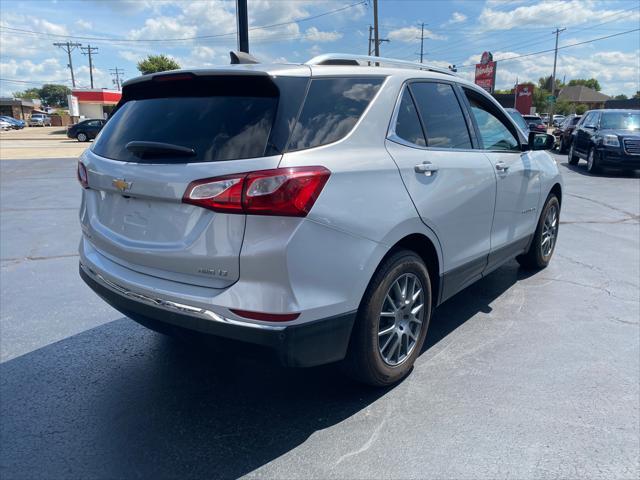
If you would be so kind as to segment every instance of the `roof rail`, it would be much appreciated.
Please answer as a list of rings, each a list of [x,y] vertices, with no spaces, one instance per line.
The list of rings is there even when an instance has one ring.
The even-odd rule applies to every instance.
[[[390,58],[360,55],[348,54],[329,53],[317,56],[306,62],[306,65],[339,65],[362,66],[379,66],[397,68],[402,68],[429,71],[450,75],[456,75],[450,70],[445,68],[437,67],[426,64]]]

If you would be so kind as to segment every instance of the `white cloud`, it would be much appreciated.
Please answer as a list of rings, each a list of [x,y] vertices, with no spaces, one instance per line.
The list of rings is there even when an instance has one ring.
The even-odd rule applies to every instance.
[[[421,38],[421,28],[413,26],[396,29],[391,31],[387,35],[388,38],[393,41],[398,41],[406,43],[414,43]],[[447,38],[447,37],[436,34],[425,28],[424,33],[424,39],[443,40]]]
[[[196,35],[197,31],[197,27],[192,25],[187,25],[183,22],[184,16],[171,17],[162,16],[158,17],[145,19],[144,27],[130,31],[129,38],[134,39],[155,39],[188,38]]]
[[[119,51],[118,54],[120,57],[130,62],[135,63],[142,59],[145,55],[133,51],[127,50],[125,51]]]
[[[321,47],[318,45],[314,45],[308,49],[308,52],[313,56],[317,56],[322,54],[323,52],[324,54],[322,47]]]
[[[468,17],[465,15],[459,12],[454,12],[451,18],[443,25],[449,25],[458,23],[462,23],[466,21]]]
[[[314,42],[330,42],[335,41],[343,37],[342,33],[337,32],[325,31],[321,31],[315,27],[311,27],[306,30],[304,39]]]
[[[581,78],[597,78],[602,88],[602,93],[609,95],[615,95],[621,93],[631,95],[640,89],[640,66],[638,62],[640,55],[640,50],[633,52],[610,51],[594,53],[569,55],[563,52],[558,56],[557,78],[561,80],[565,77],[567,82],[572,79]],[[518,52],[502,51],[494,52],[494,58],[498,60],[496,75],[496,88],[501,89],[512,88],[517,78],[519,82],[531,81],[537,84],[539,78],[551,74],[553,67],[553,53],[528,57],[524,57],[502,62],[498,59],[518,56]],[[459,75],[472,81],[474,77],[474,68],[460,68]],[[480,59],[480,55],[473,55],[466,60],[465,64],[477,63]]]
[[[93,26],[92,22],[81,19],[77,19],[79,20],[76,20],[75,25],[79,28],[83,30],[90,30],[94,27]]]
[[[508,30],[514,28],[521,28],[525,26],[548,26],[552,27],[560,25],[565,26],[577,25],[587,22],[595,22],[600,19],[630,21],[638,18],[638,11],[623,14],[624,10],[607,10],[598,5],[592,0],[570,0],[566,1],[548,0],[541,0],[533,4],[519,6],[510,10],[506,10],[495,8],[512,4],[493,3],[487,4],[480,14],[478,20],[481,30],[487,31],[494,30]]]

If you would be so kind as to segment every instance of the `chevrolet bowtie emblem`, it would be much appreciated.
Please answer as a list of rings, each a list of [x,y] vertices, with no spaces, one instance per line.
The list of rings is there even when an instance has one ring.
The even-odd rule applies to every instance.
[[[113,179],[112,184],[115,188],[122,192],[124,192],[130,189],[132,185],[132,182],[127,182],[126,180],[122,179]]]

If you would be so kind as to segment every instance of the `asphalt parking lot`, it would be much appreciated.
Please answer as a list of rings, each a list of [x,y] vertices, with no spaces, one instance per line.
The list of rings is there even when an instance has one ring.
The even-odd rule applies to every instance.
[[[565,156],[557,156],[566,181],[558,246],[549,268],[533,275],[519,270],[516,262],[508,264],[445,303],[432,320],[425,349],[409,378],[392,389],[378,390],[362,387],[337,376],[333,367],[289,371],[259,358],[204,348],[191,348],[144,329],[101,302],[77,276],[78,206],[80,195],[73,159],[0,161],[0,253],[1,257],[0,378],[0,476],[5,479],[32,478],[233,478],[242,476],[266,478],[637,478],[640,474],[640,177],[611,173],[596,177],[587,174],[583,165],[568,167]]]

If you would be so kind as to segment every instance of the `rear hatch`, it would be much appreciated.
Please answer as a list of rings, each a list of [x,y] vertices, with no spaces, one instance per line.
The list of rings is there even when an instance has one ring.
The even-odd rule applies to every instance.
[[[224,289],[239,278],[239,260],[246,220],[245,215],[221,213],[181,202],[185,191],[192,181],[218,176],[277,167],[304,97],[309,74],[306,66],[285,75],[274,75],[265,71],[234,69],[160,74],[124,85],[122,101],[81,161],[87,167],[89,188],[84,191],[81,221],[85,236],[102,255],[119,264],[139,272],[188,284]]]

